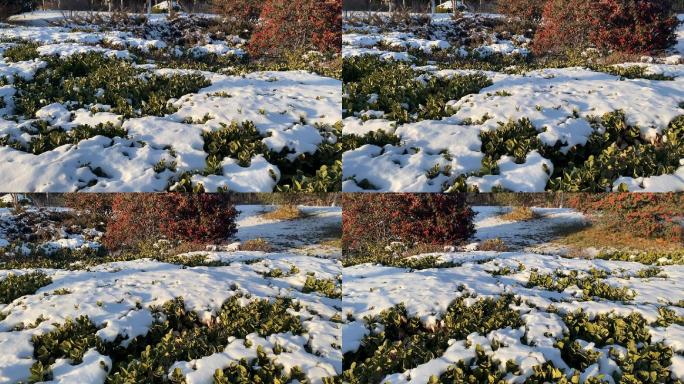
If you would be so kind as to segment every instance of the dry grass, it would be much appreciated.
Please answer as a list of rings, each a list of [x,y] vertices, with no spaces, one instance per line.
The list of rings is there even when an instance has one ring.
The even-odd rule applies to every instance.
[[[636,237],[632,234],[626,232],[600,226],[586,226],[569,229],[561,228],[557,231],[557,237],[551,242],[577,249],[579,253],[581,249],[592,247],[597,248],[605,248],[635,250],[644,251],[654,250],[663,251],[672,251],[684,249],[684,245],[675,240],[643,238]]]
[[[342,246],[341,238],[329,238],[331,239],[326,239],[321,241],[319,244],[320,246],[336,248],[341,248]]]
[[[280,205],[274,210],[263,214],[262,217],[269,220],[292,220],[301,218],[305,216],[301,210],[297,206],[293,205]]]
[[[168,255],[176,255],[193,252],[204,251],[208,248],[206,244],[187,242],[181,242],[168,250]]]
[[[239,250],[244,251],[253,251],[272,252],[273,248],[270,243],[266,240],[262,238],[257,238],[253,239],[250,239],[243,242],[239,245]]]
[[[444,252],[445,248],[445,245],[425,244],[415,244],[399,254],[400,257],[408,257],[417,255],[433,253]]]
[[[641,55],[621,52],[611,52],[608,56],[601,58],[600,63],[607,65],[612,65],[624,63],[631,63],[640,62]]]
[[[530,208],[529,207],[519,206],[520,207],[515,207],[508,213],[501,215],[500,218],[504,220],[511,221],[527,221],[539,218],[539,215]]]
[[[509,247],[499,238],[495,238],[493,239],[488,239],[482,242],[478,246],[478,251],[487,251],[504,252],[509,251]]]

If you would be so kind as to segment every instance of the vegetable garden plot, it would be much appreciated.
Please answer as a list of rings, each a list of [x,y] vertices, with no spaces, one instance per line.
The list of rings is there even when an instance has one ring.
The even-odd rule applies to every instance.
[[[625,62],[613,65],[601,64],[603,57],[590,50],[560,59],[540,60],[529,51],[530,39],[506,29],[499,17],[467,13],[457,21],[437,16],[429,23],[411,19],[396,21],[380,13],[369,19],[353,14],[345,20],[343,40],[344,70],[343,135],[357,137],[359,145],[344,153],[343,190],[348,192],[363,191],[393,192],[494,191],[539,192],[548,190],[602,192],[623,190],[638,191],[680,191],[684,189],[682,180],[684,103],[682,51],[676,46],[656,57],[644,57],[642,62]]]

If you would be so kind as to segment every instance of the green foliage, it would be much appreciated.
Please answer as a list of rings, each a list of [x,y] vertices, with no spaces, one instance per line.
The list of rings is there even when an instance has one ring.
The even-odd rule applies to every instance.
[[[570,151],[567,156],[545,152],[541,154],[551,159],[556,168],[553,178],[547,188],[575,192],[603,192],[610,189],[613,183],[619,176],[638,177],[656,176],[674,172],[679,166],[679,161],[684,155],[684,146],[679,145],[684,139],[684,132],[680,118],[675,119],[662,134],[669,140],[658,140],[653,143],[641,141],[639,128],[627,124],[624,112],[616,111],[605,115],[599,120],[594,121],[595,128],[602,127],[604,131],[595,130],[585,146]]]
[[[17,275],[10,273],[4,279],[0,280],[0,304],[8,304],[12,302],[16,299],[26,295],[34,294],[39,289],[52,283],[52,278],[41,272],[31,272],[26,274]]]
[[[351,134],[345,134],[342,136],[343,146],[343,150],[347,151],[355,149],[367,144],[382,147],[386,145],[391,145],[396,146],[400,144],[400,138],[394,134],[380,130],[368,132],[362,136]]]
[[[326,140],[320,144],[316,152],[312,154],[302,154],[292,160],[290,155],[293,151],[286,147],[280,153],[271,150],[261,141],[269,135],[260,133],[251,121],[240,123],[233,122],[229,125],[223,125],[221,129],[203,133],[205,151],[209,154],[205,174],[222,174],[221,161],[227,156],[238,160],[238,164],[245,167],[251,165],[251,159],[257,155],[263,155],[268,162],[278,167],[281,174],[277,187],[278,191],[289,192],[323,192],[341,189],[341,180],[342,172],[341,155],[344,143],[337,138],[341,136],[341,124],[333,126],[325,125],[316,126]],[[277,176],[273,174],[274,181]]]
[[[615,287],[600,280],[605,276],[589,275],[579,278],[578,271],[573,270],[568,273],[557,271],[553,274],[546,274],[533,270],[530,275],[527,285],[527,287],[535,287],[562,292],[567,288],[573,286],[579,287],[583,292],[583,296],[585,300],[590,300],[595,297],[599,297],[607,300],[616,301],[628,301],[633,299],[634,293],[629,289],[625,287]]]
[[[592,66],[591,69],[593,70],[605,72],[614,75],[619,76],[623,79],[641,79],[654,80],[669,81],[674,80],[674,77],[668,76],[661,74],[648,73],[648,66],[636,65],[632,65],[628,66]]]
[[[487,355],[483,348],[478,345],[474,348],[476,353],[475,359],[467,362],[462,360],[449,367],[446,372],[441,375],[438,380],[433,379],[433,383],[479,383],[504,384],[507,382],[505,378],[508,372],[513,373],[517,371],[516,367],[506,367],[512,370],[501,370],[498,363],[494,361],[491,355]]]
[[[639,313],[634,312],[625,317],[610,313],[598,314],[591,319],[585,312],[580,310],[580,311],[568,313],[563,316],[563,320],[568,328],[569,332],[568,336],[570,340],[574,340],[581,339],[586,341],[595,343],[597,347],[602,347],[607,345],[616,344],[626,346],[629,342],[644,343],[650,342],[651,337],[649,332],[648,323]]]
[[[341,380],[351,383],[378,383],[388,374],[405,371],[442,355],[448,346],[451,339],[462,340],[474,332],[486,334],[493,330],[508,327],[517,328],[523,324],[518,312],[510,308],[510,304],[519,303],[513,296],[504,296],[498,299],[479,299],[468,305],[468,298],[460,297],[450,304],[442,318],[441,325],[433,329],[427,329],[419,318],[410,316],[403,305],[393,307],[372,318],[366,318],[367,327],[372,332],[363,338],[360,350],[345,354],[343,364],[344,372]]]
[[[69,358],[78,364],[88,349],[95,348],[102,354],[112,358],[113,366],[108,379],[108,383],[125,383],[138,382],[167,383],[166,374],[173,363],[183,360],[188,361],[210,355],[224,349],[232,338],[244,339],[249,333],[256,333],[263,337],[273,334],[291,332],[296,335],[304,331],[298,315],[289,314],[300,309],[299,304],[289,299],[256,300],[242,306],[240,297],[234,295],[224,303],[216,316],[207,322],[202,322],[196,312],[186,310],[182,298],[174,299],[153,310],[155,321],[146,335],[135,337],[126,348],[120,345],[121,337],[113,342],[104,342],[95,335],[98,329],[86,316],[67,321],[49,333],[33,337],[34,357],[37,361],[32,368],[32,382],[47,380],[51,378],[49,367],[58,358]],[[216,372],[216,377],[227,379],[245,377],[266,380],[261,382],[268,383],[267,378],[280,377],[281,367],[266,359],[264,350],[258,349],[258,358],[250,362],[243,361],[226,369],[220,374]],[[303,379],[301,371],[295,367],[290,377]],[[262,367],[263,371],[258,373],[258,367]]]
[[[99,330],[90,320],[87,316],[81,316],[75,320],[67,319],[63,325],[58,325],[56,329],[42,335],[34,335],[31,342],[34,346],[34,358],[38,361],[32,366],[30,382],[36,382],[49,380],[52,378],[49,368],[58,358],[69,358],[74,364],[80,364],[86,351],[95,347],[104,348],[104,343],[94,334]]]
[[[627,343],[627,353],[624,358],[616,352],[610,354],[618,364],[622,372],[620,379],[620,383],[626,384],[659,383],[678,383],[678,381],[671,379],[671,373],[669,369],[673,353],[672,349],[661,342],[654,344],[640,344],[635,341],[631,341]]]
[[[599,351],[582,348],[581,344],[576,340],[570,340],[567,336],[562,340],[560,340],[555,343],[555,347],[561,350],[561,355],[564,361],[571,367],[583,371],[591,365],[597,362],[600,355]]]
[[[658,307],[659,316],[656,322],[652,325],[660,327],[668,327],[673,324],[678,324],[676,325],[684,326],[684,316],[677,315],[675,311],[666,307]]]
[[[482,161],[482,165],[481,174],[497,174],[498,170],[497,161],[504,155],[515,157],[515,161],[520,164],[525,162],[528,153],[533,150],[541,148],[542,144],[537,135],[538,133],[536,129],[526,117],[517,121],[509,121],[506,123],[499,122],[497,129],[489,131],[482,131],[480,134],[482,145],[481,150],[485,155]]]
[[[379,58],[352,58],[345,61],[343,67],[344,94],[343,105],[345,111],[345,117],[369,109],[385,111],[388,119],[402,123],[430,119],[436,119],[452,115],[453,111],[446,107],[446,103],[452,100],[457,100],[469,94],[476,93],[481,89],[492,84],[491,80],[482,74],[447,77],[440,77],[428,75],[423,75],[404,63],[374,64],[373,60],[379,61]]]
[[[648,265],[680,265],[684,264],[684,250],[674,251],[663,251],[659,250],[641,251],[619,250],[610,250],[606,251],[602,251],[595,257],[599,259],[619,261],[628,261],[637,262]]]
[[[336,298],[338,299],[342,297],[341,280],[336,281],[332,279],[318,279],[311,275],[308,275],[302,290],[303,293],[318,292],[330,298]]]
[[[659,277],[663,270],[659,267],[653,266],[652,267],[648,267],[640,270],[636,272],[636,277],[641,278],[650,278]]]
[[[276,383],[289,383],[299,379],[299,382],[306,382],[306,375],[297,367],[292,368],[290,374],[284,374],[282,365],[274,363],[274,361],[268,358],[263,349],[259,346],[257,350],[257,358],[249,361],[243,358],[238,362],[231,363],[228,368],[221,370],[217,369],[213,377],[214,384],[253,383],[259,384]]]
[[[2,53],[2,57],[7,61],[11,62],[28,61],[33,60],[39,57],[39,54],[37,50],[38,44],[31,42],[25,42],[9,47]]]
[[[679,166],[679,161],[684,155],[684,116],[674,119],[663,133],[663,138],[652,143],[642,141],[639,127],[628,125],[624,112],[619,110],[591,120],[595,130],[589,138],[586,145],[573,147],[565,154],[560,151],[562,144],[558,144],[552,147],[544,145],[538,137],[539,132],[527,118],[505,123],[499,122],[499,127],[495,130],[481,132],[483,159],[479,175],[498,174],[497,161],[504,155],[513,156],[518,164],[524,162],[528,153],[535,150],[555,165],[547,189],[575,192],[602,192],[611,189],[615,180],[620,176],[642,177],[655,176],[674,172]]]
[[[150,115],[161,116],[175,111],[166,101],[198,90],[211,84],[203,75],[196,74],[164,76],[147,72],[137,68],[127,61],[104,57],[99,52],[72,55],[66,58],[51,57],[46,59],[48,66],[37,72],[33,80],[28,81],[18,79],[14,82],[18,92],[14,97],[17,112],[31,118],[39,108],[55,102],[63,103],[67,101],[77,102],[71,107],[85,107],[98,103],[111,105],[113,112],[129,117]]]
[[[77,144],[81,141],[97,136],[103,136],[111,138],[118,137],[127,138],[127,131],[109,122],[105,124],[100,123],[95,126],[81,125],[75,127],[67,131],[60,128],[57,129],[49,125],[46,121],[39,120],[31,123],[32,128],[36,131],[29,142],[25,144],[17,141],[12,141],[8,138],[0,138],[0,145],[9,146],[13,148],[37,155],[43,153],[50,151],[63,145],[72,144]]]
[[[431,255],[419,257],[403,257],[397,256],[383,249],[379,249],[374,252],[367,252],[363,254],[353,255],[346,255],[342,259],[342,265],[345,267],[368,263],[372,263],[400,268],[406,268],[412,270],[419,270],[437,268],[451,268],[459,265],[455,263],[442,261],[440,257]]]

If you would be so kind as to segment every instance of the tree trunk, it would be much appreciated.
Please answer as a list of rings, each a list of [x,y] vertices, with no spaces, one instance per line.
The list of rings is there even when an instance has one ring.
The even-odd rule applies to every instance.
[[[150,15],[152,11],[152,0],[147,0],[147,14]]]
[[[435,0],[431,0],[431,14],[434,15],[436,11],[436,4]]]

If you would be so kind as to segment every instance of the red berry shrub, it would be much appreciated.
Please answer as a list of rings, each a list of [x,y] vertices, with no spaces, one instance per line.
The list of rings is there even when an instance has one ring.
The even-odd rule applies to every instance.
[[[593,219],[617,231],[625,231],[641,238],[659,238],[676,241],[684,240],[684,234],[681,221],[684,220],[684,195],[673,193],[604,193],[602,194],[581,194],[573,195],[568,201],[569,206],[587,214]]]
[[[598,0],[595,5],[595,10],[592,14],[593,26],[591,36],[592,43],[599,48],[631,53],[642,53],[666,48],[675,43],[675,30],[679,22],[674,14],[671,0]]]
[[[643,53],[666,48],[675,42],[675,31],[678,21],[674,15],[671,0],[598,0],[594,1],[578,0],[548,0],[543,11],[541,24],[534,38],[533,47],[536,53],[556,52],[572,49],[583,49],[591,44],[600,49],[631,53]]]
[[[592,7],[591,1],[583,0],[548,0],[543,9],[542,20],[534,36],[532,48],[537,53],[561,53],[573,49],[580,49],[586,47],[589,42],[589,29],[592,24],[590,12]]]
[[[422,244],[449,245],[461,243],[474,234],[473,211],[466,203],[465,196],[458,194],[345,194],[343,202],[343,247],[353,252],[365,250],[369,245],[373,247],[382,246],[392,241],[400,241],[410,244]]]
[[[310,49],[314,49],[324,52],[339,52],[341,47],[342,3],[338,0],[293,0],[289,1],[275,0],[265,0],[260,21],[249,42],[249,52],[255,56],[278,56],[287,51],[296,51]]]
[[[118,194],[113,197],[112,216],[108,224],[104,239],[105,246],[111,249],[128,248],[133,248],[146,241],[164,238],[168,240],[202,244],[221,241],[237,232],[235,221],[238,213],[227,195],[217,194],[193,194],[166,193],[162,194]]]

